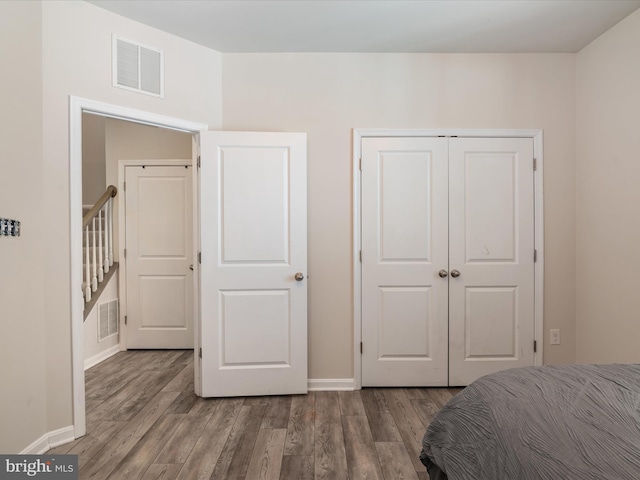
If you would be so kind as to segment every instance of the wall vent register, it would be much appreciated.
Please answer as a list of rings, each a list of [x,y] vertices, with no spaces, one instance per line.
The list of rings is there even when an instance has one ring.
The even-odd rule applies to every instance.
[[[164,98],[164,51],[154,47],[145,46],[119,37],[114,35],[112,41],[112,76],[113,86],[157,97]]]

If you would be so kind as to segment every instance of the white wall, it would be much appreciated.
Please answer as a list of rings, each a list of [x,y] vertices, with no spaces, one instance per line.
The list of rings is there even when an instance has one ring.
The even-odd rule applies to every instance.
[[[2,326],[0,341],[0,452],[7,454],[20,452],[45,432],[47,423],[46,410],[45,344],[50,341],[46,336],[45,326],[50,317],[45,317],[43,257],[43,195],[42,122],[42,71],[41,6],[39,2],[1,1],[0,6],[0,62],[3,73],[0,77],[0,103],[2,110],[0,117],[0,216],[21,220],[22,233],[20,238],[0,237],[0,322]]]
[[[118,275],[116,271],[111,277],[105,286],[99,298],[87,316],[83,324],[84,336],[84,354],[85,370],[99,363],[107,358],[113,350],[118,351],[119,347],[119,335],[117,334],[108,337],[100,341],[98,335],[99,330],[98,325],[99,305],[118,298]]]
[[[69,95],[77,96],[160,114],[208,124],[215,129],[221,125],[220,55],[211,50],[113,14],[85,2],[73,1],[46,1],[41,3],[42,10],[43,110],[43,165],[36,174],[46,178],[42,192],[47,201],[43,204],[41,229],[51,234],[37,240],[37,250],[42,251],[42,269],[47,287],[44,292],[44,310],[48,315],[43,334],[47,337],[45,378],[46,392],[46,432],[72,424],[72,405],[70,313],[69,188]],[[111,37],[113,33],[165,50],[165,99],[160,99],[111,87]],[[32,340],[22,335],[12,340],[26,348]],[[15,186],[29,191],[28,182],[21,181]],[[18,315],[21,310],[12,310],[12,315]],[[38,116],[32,116],[32,122],[37,123]]]
[[[82,114],[82,205],[93,205],[100,197],[104,193],[107,186],[106,179],[105,148],[105,117],[89,114]]]
[[[576,247],[577,269],[577,361],[601,363],[618,362],[640,362],[640,300],[637,275],[640,262],[640,63],[640,11],[636,11],[578,53],[576,69],[577,87],[576,169],[577,189],[577,242]]]
[[[353,377],[352,302],[351,133],[354,128],[544,128],[545,248],[545,329],[562,328],[562,346],[549,346],[546,334],[544,362],[549,363],[573,362],[575,354],[575,54],[560,54],[223,54],[223,127],[230,130],[303,131],[308,133],[309,237],[309,346],[310,378],[349,378]]]

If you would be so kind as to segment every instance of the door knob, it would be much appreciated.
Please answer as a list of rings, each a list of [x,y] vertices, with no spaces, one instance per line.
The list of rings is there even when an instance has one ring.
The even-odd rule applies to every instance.
[[[448,273],[447,270],[443,269],[441,269],[438,273],[438,275],[442,278],[443,278],[447,277]]]
[[[304,276],[302,272],[297,272],[294,277],[296,281],[302,281],[304,278]]]
[[[451,276],[455,278],[459,277],[461,274],[459,270],[453,269],[451,272]]]

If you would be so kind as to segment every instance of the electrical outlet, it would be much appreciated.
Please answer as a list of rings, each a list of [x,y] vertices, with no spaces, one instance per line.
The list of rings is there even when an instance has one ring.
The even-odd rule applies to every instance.
[[[550,329],[550,344],[553,345],[560,345],[561,341],[560,333],[560,329]]]

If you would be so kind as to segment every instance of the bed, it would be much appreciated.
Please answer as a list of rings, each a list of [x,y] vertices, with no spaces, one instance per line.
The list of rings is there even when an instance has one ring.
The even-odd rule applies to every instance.
[[[566,365],[519,368],[504,371],[478,379],[449,401],[431,422],[423,439],[423,448],[420,458],[427,468],[431,480],[636,480],[640,479],[640,365]]]

